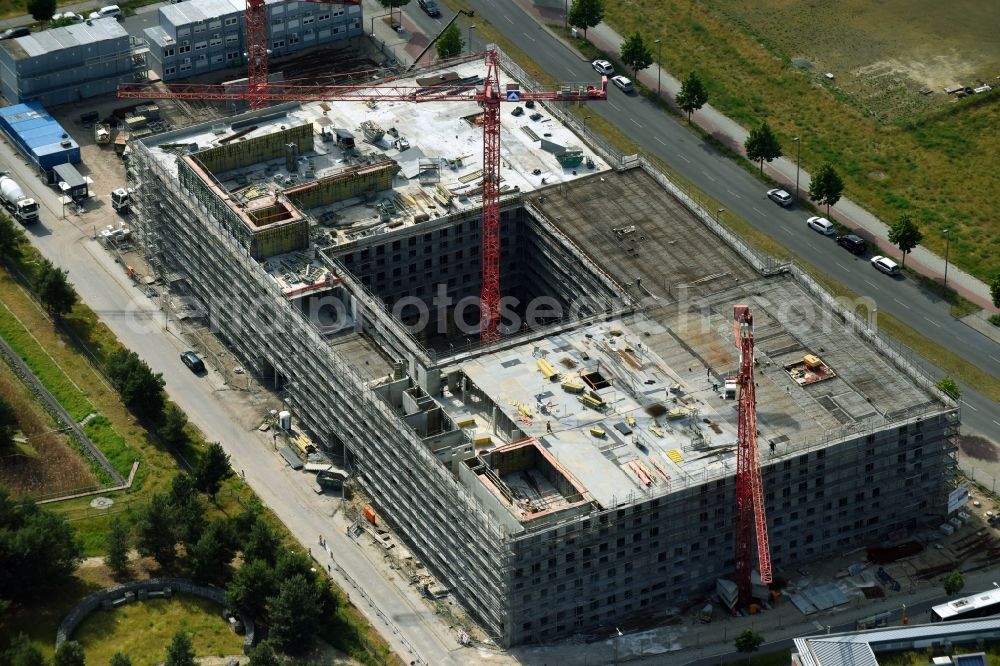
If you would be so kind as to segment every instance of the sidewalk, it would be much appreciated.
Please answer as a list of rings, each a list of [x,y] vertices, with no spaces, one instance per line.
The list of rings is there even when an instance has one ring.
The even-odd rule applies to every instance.
[[[878,244],[887,255],[899,257],[899,250],[888,241],[888,228],[886,224],[856,203],[845,197],[830,209],[832,216],[850,228],[863,228]],[[749,132],[708,104],[692,116],[692,121],[705,131],[739,154],[745,155],[744,144]],[[990,312],[997,312],[990,298],[988,285],[949,263],[948,270],[948,283],[962,296]],[[944,278],[945,259],[919,245],[907,258],[907,265],[921,273],[938,280]],[[623,39],[606,24],[602,23],[588,30],[588,39],[598,48],[608,53],[618,54]],[[765,165],[765,171],[788,189],[795,188],[796,160],[783,157]],[[660,71],[660,86],[665,100],[674,107],[674,100],[682,84],[665,70]],[[548,29],[546,23],[553,20],[529,0],[517,0],[519,5],[556,39],[568,40]],[[639,81],[654,90],[657,82],[657,66],[653,65],[639,74]],[[808,191],[811,176],[806,170],[799,170],[800,191]]]

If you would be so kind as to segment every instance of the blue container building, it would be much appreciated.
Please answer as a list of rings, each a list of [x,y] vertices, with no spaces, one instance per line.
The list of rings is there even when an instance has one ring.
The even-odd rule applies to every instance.
[[[68,163],[75,164],[81,162],[80,147],[39,102],[28,102],[7,107],[0,108],[0,128],[32,163],[49,178],[55,165]]]

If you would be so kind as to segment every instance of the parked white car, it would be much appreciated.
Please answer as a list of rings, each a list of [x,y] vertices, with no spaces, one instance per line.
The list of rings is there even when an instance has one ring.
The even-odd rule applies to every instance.
[[[836,230],[832,222],[825,218],[816,216],[812,216],[807,219],[807,226],[816,231],[825,235],[830,236],[834,235]]]
[[[898,264],[890,258],[882,256],[874,256],[870,261],[873,266],[878,270],[888,275],[895,275],[899,273],[900,269]]]
[[[108,5],[110,6],[105,6],[96,11],[91,13],[88,18],[92,20],[111,17],[121,21],[124,17],[123,10],[117,5]]]
[[[630,93],[634,91],[633,85],[630,79],[622,75],[618,75],[611,78],[612,83],[621,90],[626,93]]]
[[[608,60],[596,60],[592,62],[593,68],[600,74],[610,76],[614,74],[614,67]]]
[[[776,203],[784,207],[787,207],[791,205],[793,201],[792,196],[785,190],[776,188],[767,191],[767,197]]]
[[[71,12],[67,12],[63,13],[57,13],[53,15],[52,20],[53,22],[58,21],[63,21],[66,23],[81,23],[85,20],[82,15]]]

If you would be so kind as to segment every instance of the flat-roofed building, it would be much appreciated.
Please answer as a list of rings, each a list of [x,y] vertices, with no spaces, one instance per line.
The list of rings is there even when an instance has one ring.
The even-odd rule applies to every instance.
[[[87,98],[113,93],[120,83],[134,81],[137,69],[143,58],[142,49],[133,43],[125,29],[113,18],[105,18],[33,33],[28,36],[0,41],[0,92],[12,104],[34,100],[48,107],[77,102]]]
[[[158,11],[159,24],[144,31],[149,50],[149,69],[159,78],[166,82],[244,65],[247,47],[246,40],[245,2],[238,0],[190,0],[162,6]],[[304,50],[361,35],[363,19],[361,6],[267,0],[267,9],[270,58],[276,59]]]

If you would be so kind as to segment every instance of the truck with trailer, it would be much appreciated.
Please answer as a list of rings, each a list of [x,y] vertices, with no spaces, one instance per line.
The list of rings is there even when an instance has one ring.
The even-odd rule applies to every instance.
[[[11,178],[7,172],[2,172],[0,176],[0,197],[7,212],[16,220],[23,225],[34,224],[38,219],[38,213],[39,207],[36,201],[26,196],[18,183]]]

